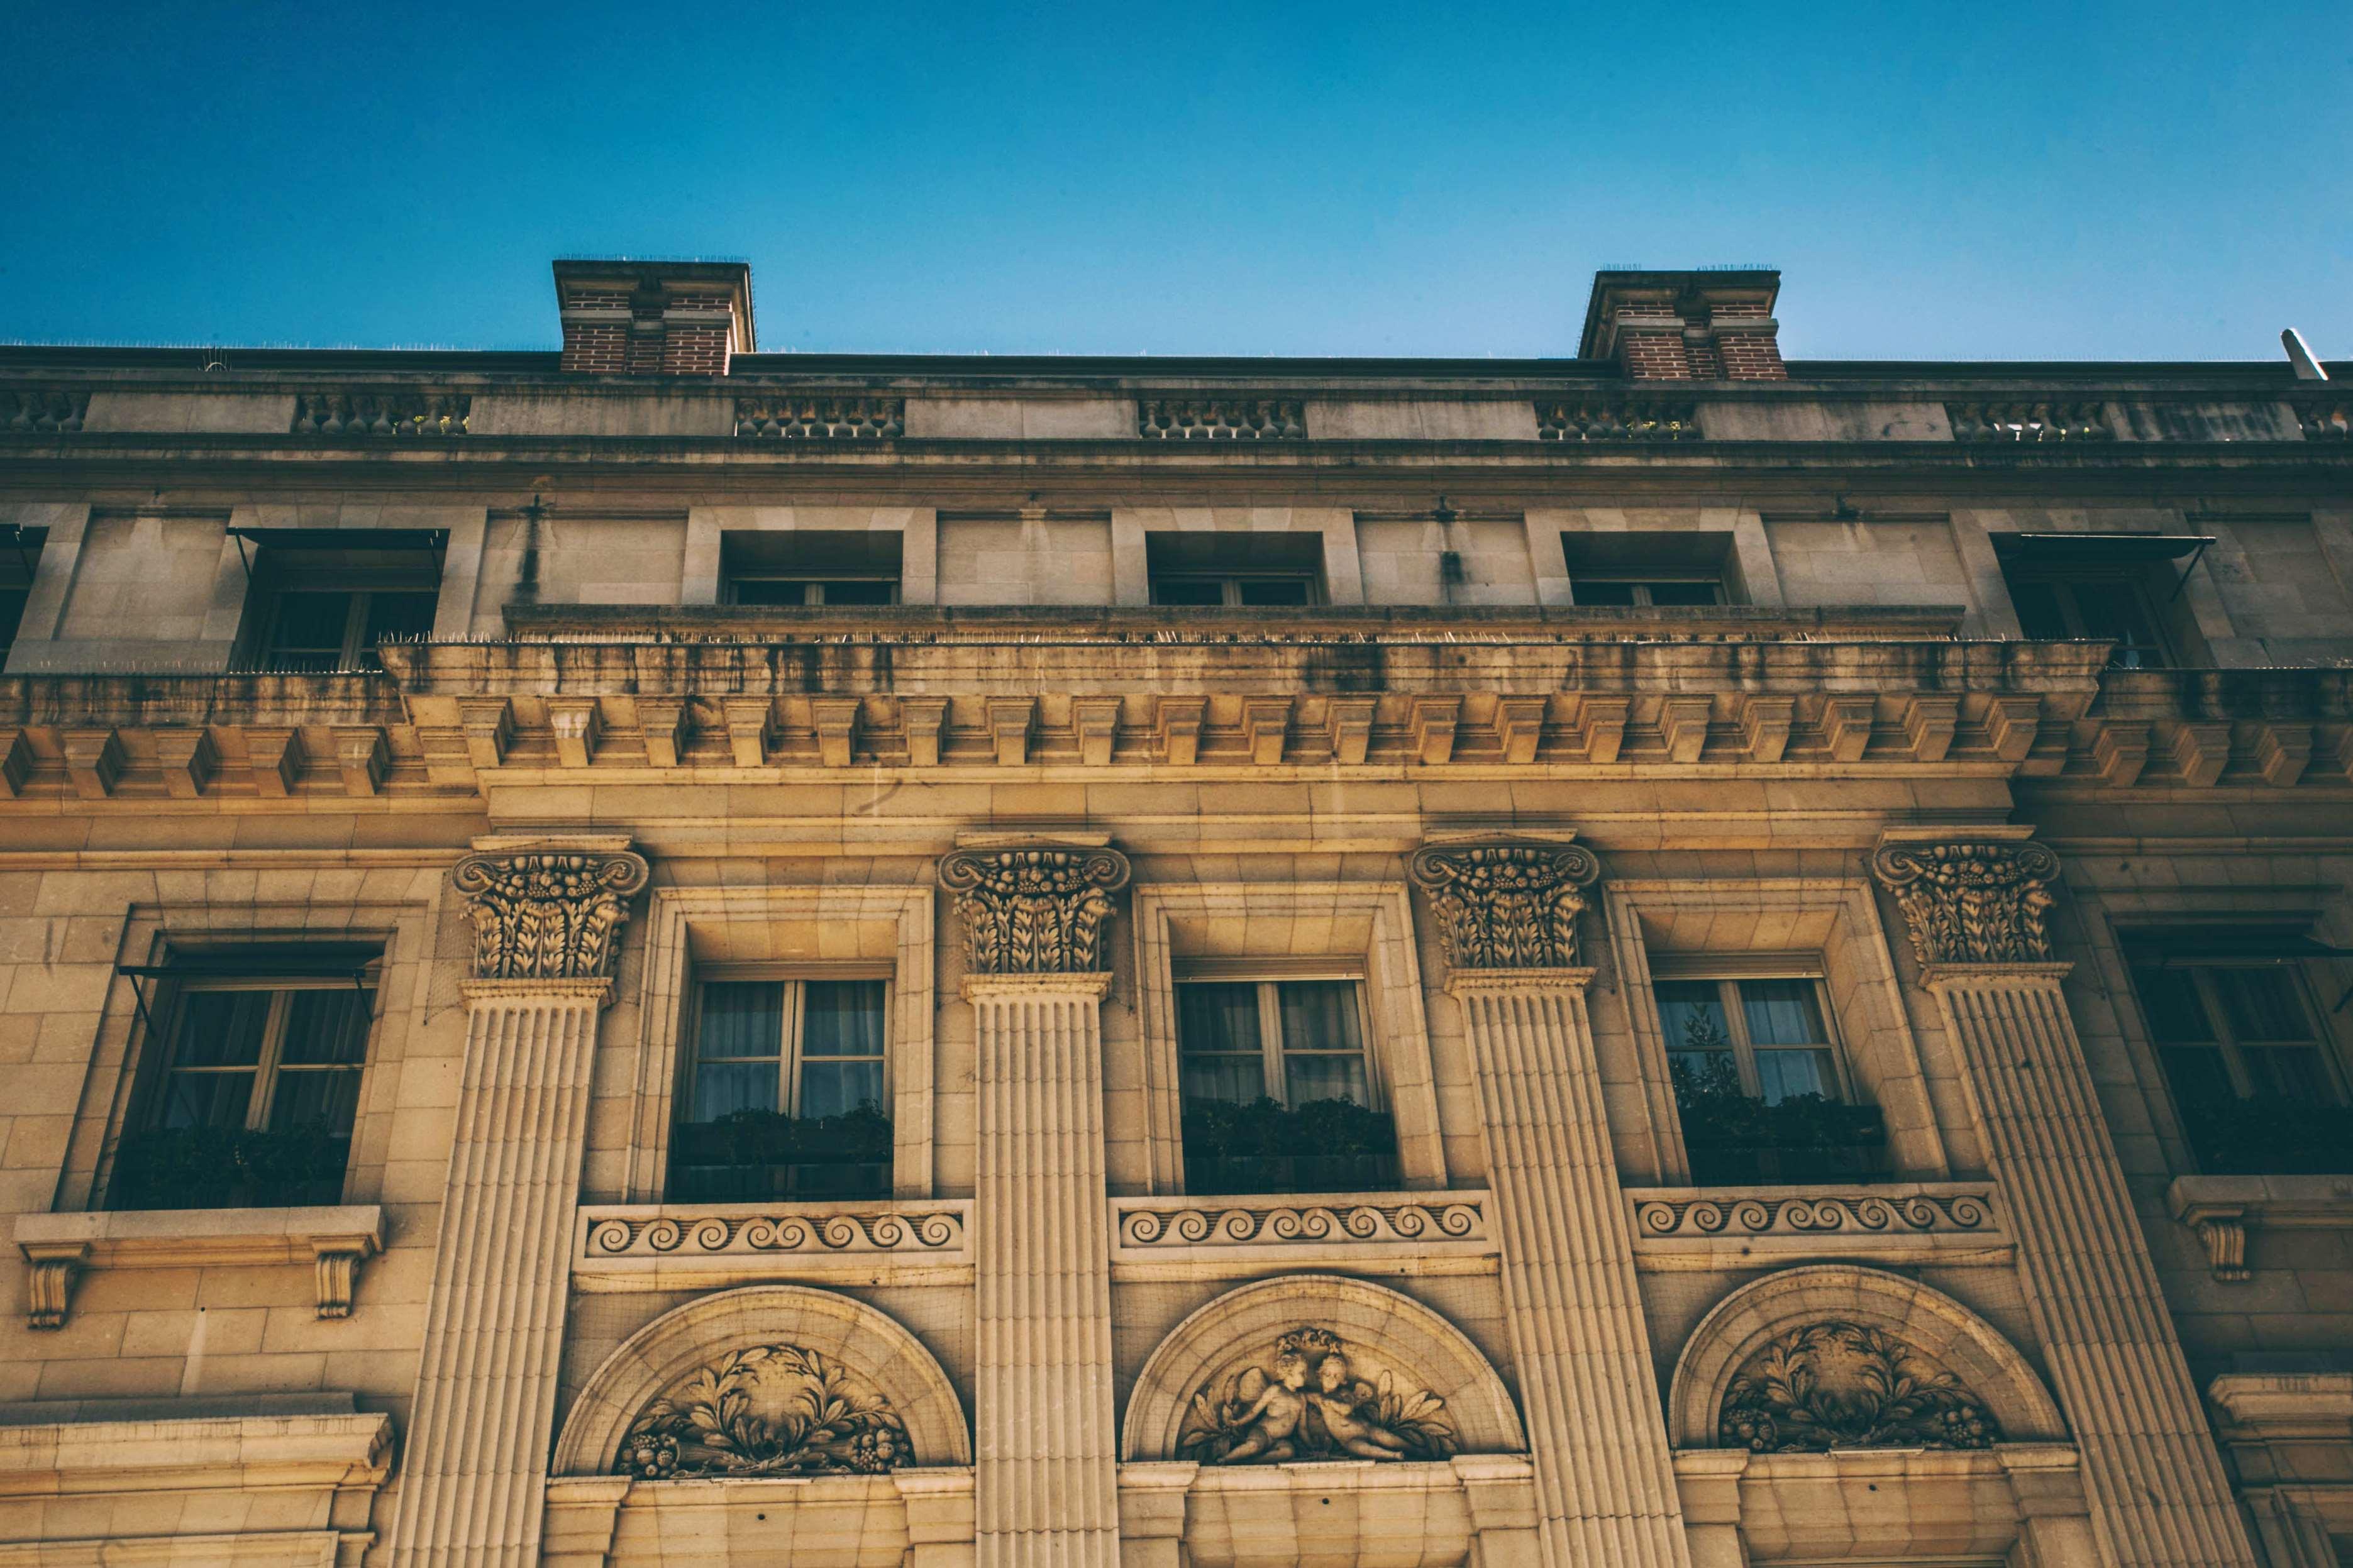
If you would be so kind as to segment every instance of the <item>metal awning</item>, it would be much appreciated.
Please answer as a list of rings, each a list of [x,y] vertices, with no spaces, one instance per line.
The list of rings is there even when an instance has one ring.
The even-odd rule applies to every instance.
[[[2137,532],[2084,532],[2042,533],[1994,532],[1989,534],[1999,561],[2005,564],[2090,566],[2120,569],[2188,558],[2167,601],[2178,598],[2189,575],[2216,536]]]
[[[210,978],[269,979],[349,979],[355,989],[364,990],[370,974],[377,968],[381,955],[373,950],[338,944],[320,946],[306,952],[299,944],[248,951],[234,958],[202,955],[163,964],[116,963],[113,973],[131,981],[132,999],[142,1027],[152,1031],[154,1026],[142,982],[169,980],[178,982]]]
[[[248,543],[285,552],[362,552],[379,554],[418,554],[430,556],[437,579],[443,572],[448,529],[272,528],[230,527],[225,532],[237,542],[248,578],[253,566],[245,548]]]
[[[2317,941],[2300,931],[2273,926],[2242,927],[2217,926],[2212,927],[2126,930],[2120,933],[2133,962],[2176,965],[2219,960],[2290,963],[2316,959],[2353,959],[2353,949],[2334,947]]]

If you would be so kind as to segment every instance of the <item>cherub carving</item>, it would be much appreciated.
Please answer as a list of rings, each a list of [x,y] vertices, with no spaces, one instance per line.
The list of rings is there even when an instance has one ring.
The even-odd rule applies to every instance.
[[[1269,1372],[1254,1365],[1197,1392],[1176,1446],[1179,1456],[1214,1464],[1273,1463],[1350,1457],[1383,1460],[1444,1458],[1459,1447],[1440,1397],[1425,1390],[1400,1394],[1391,1372],[1380,1371],[1375,1383],[1360,1379],[1338,1336],[1320,1327],[1301,1327],[1281,1336]]]
[[[1223,1457],[1224,1463],[1240,1463],[1258,1459],[1274,1463],[1293,1458],[1296,1453],[1295,1436],[1307,1407],[1307,1399],[1301,1396],[1309,1374],[1305,1358],[1295,1352],[1285,1352],[1275,1357],[1275,1380],[1270,1383],[1254,1368],[1244,1373],[1237,1392],[1250,1403],[1233,1424],[1244,1429],[1244,1436]],[[1253,1386],[1261,1390],[1253,1398],[1250,1393]]]
[[[1377,1397],[1375,1390],[1353,1378],[1351,1366],[1345,1355],[1336,1351],[1324,1355],[1315,1371],[1318,1391],[1307,1396],[1332,1442],[1349,1454],[1366,1458],[1390,1460],[1404,1458],[1409,1447],[1408,1440],[1360,1415]]]

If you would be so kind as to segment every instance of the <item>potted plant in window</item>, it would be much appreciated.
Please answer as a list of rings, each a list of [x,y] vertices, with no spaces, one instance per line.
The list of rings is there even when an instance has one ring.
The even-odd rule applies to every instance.
[[[1393,1117],[1343,1099],[1327,1099],[1289,1107],[1264,1096],[1246,1103],[1198,1098],[1185,1102],[1182,1125],[1187,1191],[1197,1194],[1294,1193],[1377,1191],[1396,1185],[1396,1137]]]

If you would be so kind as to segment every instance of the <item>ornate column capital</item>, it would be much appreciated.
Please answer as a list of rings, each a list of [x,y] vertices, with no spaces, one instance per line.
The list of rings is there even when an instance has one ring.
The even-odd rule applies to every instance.
[[[1586,907],[1584,889],[1599,879],[1600,865],[1588,849],[1566,843],[1500,843],[1428,846],[1413,854],[1408,868],[1410,879],[1429,895],[1438,917],[1438,932],[1447,963],[1456,971],[1575,969],[1580,966],[1577,919]]]
[[[473,977],[476,982],[554,981],[603,981],[612,975],[630,900],[647,885],[649,873],[646,858],[627,849],[551,845],[538,847],[499,847],[470,854],[458,862],[451,880],[476,931]]]
[[[1961,964],[2020,965],[2046,963],[2052,959],[2046,916],[2055,899],[2049,887],[2059,876],[2059,859],[2047,847],[2023,838],[2021,830],[1993,830],[1980,836],[1947,838],[1883,838],[1871,859],[1873,874],[1893,893],[1905,919],[1916,955],[1925,968]]]
[[[1125,856],[1106,847],[1040,847],[956,850],[940,861],[939,881],[953,893],[954,909],[965,926],[969,973],[976,975],[1092,974],[1108,969],[1102,949],[1103,927],[1115,908],[1111,895],[1128,883],[1131,868]]]

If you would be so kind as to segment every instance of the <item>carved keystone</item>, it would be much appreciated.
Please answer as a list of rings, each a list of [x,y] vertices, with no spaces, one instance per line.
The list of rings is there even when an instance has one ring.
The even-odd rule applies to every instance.
[[[89,1244],[81,1241],[18,1243],[29,1268],[27,1285],[27,1327],[36,1330],[56,1330],[63,1327],[68,1319],[73,1279],[90,1253]]]
[[[1989,742],[1998,759],[2006,763],[2022,763],[2032,750],[2040,726],[2040,698],[2033,696],[1995,697],[1989,701],[1984,722]]]
[[[2149,727],[2148,723],[2111,721],[2103,724],[2094,741],[2093,756],[2104,784],[2118,788],[2130,787],[2145,770],[2149,750]]]
[[[35,761],[31,748],[21,727],[0,731],[0,795],[11,799],[19,796],[30,777]]]
[[[2228,763],[2232,728],[2227,722],[2184,722],[2176,727],[2169,752],[2185,784],[2201,789],[2215,784]]]
[[[306,758],[300,729],[291,726],[248,726],[244,729],[249,772],[258,793],[265,797],[282,798],[295,794]]]
[[[1505,764],[1525,765],[1534,763],[1539,752],[1547,713],[1547,699],[1540,697],[1504,697],[1498,700],[1494,721]]]
[[[1170,765],[1187,766],[1197,762],[1200,732],[1205,719],[1207,704],[1205,698],[1158,698],[1155,708],[1155,726],[1160,742],[1162,760]]]
[[[476,933],[474,977],[480,980],[605,979],[612,974],[630,899],[647,885],[648,861],[632,851],[547,850],[472,854],[459,860],[451,878]]]
[[[1288,733],[1291,702],[1287,698],[1250,698],[1243,700],[1241,728],[1253,763],[1263,767],[1281,763]]]
[[[939,765],[950,700],[934,696],[909,696],[899,698],[899,708],[911,765],[926,767]]]
[[[513,741],[514,728],[512,700],[504,697],[458,699],[461,730],[470,761],[476,769],[500,767]]]
[[[1099,973],[1108,968],[1102,949],[1103,925],[1115,909],[1111,895],[1127,884],[1131,869],[1125,857],[1110,848],[1044,847],[959,850],[941,859],[938,876],[965,929],[968,967],[975,975]]]
[[[1698,763],[1705,745],[1713,701],[1706,697],[1665,699],[1660,705],[1659,726],[1671,761],[1681,765]]]
[[[1414,757],[1424,764],[1446,763],[1451,758],[1462,700],[1459,697],[1417,698],[1412,702],[1410,723]]]
[[[1575,967],[1578,962],[1577,919],[1586,906],[1584,891],[1599,875],[1599,864],[1588,850],[1568,844],[1506,844],[1428,846],[1412,856],[1408,873],[1430,899],[1446,962],[1456,971]]]
[[[2046,916],[2055,900],[2048,887],[2059,874],[2059,859],[2045,845],[2020,840],[1927,842],[1898,840],[1883,841],[1873,857],[1872,871],[1895,897],[1922,965],[2044,963],[2052,959]]]
[[[776,742],[776,728],[773,698],[764,696],[723,698],[722,708],[735,764],[742,767],[763,767]]]
[[[337,764],[347,795],[370,797],[380,791],[389,766],[389,752],[385,735],[381,728],[372,726],[337,729],[334,732]]]
[[[1371,697],[1336,697],[1327,700],[1326,731],[1335,763],[1349,765],[1362,764],[1367,756],[1377,701]]]
[[[1825,743],[1832,761],[1844,764],[1862,762],[1870,742],[1875,713],[1875,700],[1868,696],[1831,697],[1825,703],[1822,721]]]
[[[61,738],[69,776],[78,795],[85,799],[102,799],[111,795],[127,760],[117,731],[112,728],[67,731]]]
[[[1036,717],[1037,702],[1034,698],[991,698],[985,700],[987,722],[998,765],[1020,766],[1028,761],[1029,748]]]
[[[1917,763],[1935,763],[1944,761],[1950,750],[1959,721],[1960,699],[1950,696],[1915,695],[1907,704],[1904,720],[1905,735]]]
[[[1091,766],[1108,765],[1113,759],[1122,703],[1118,697],[1078,697],[1071,700],[1072,727],[1077,736],[1082,763]]]
[[[2267,784],[2274,787],[2288,788],[2298,783],[2309,765],[2314,747],[2313,726],[2303,723],[2272,723],[2264,726],[2258,739],[2254,759]]]
[[[1587,763],[1600,765],[1615,763],[1621,753],[1624,733],[1630,718],[1631,703],[1628,698],[1586,696],[1579,700],[1577,721],[1578,742]]]
[[[679,767],[686,738],[689,706],[683,700],[639,697],[635,701],[637,718],[649,764],[659,769]]]

